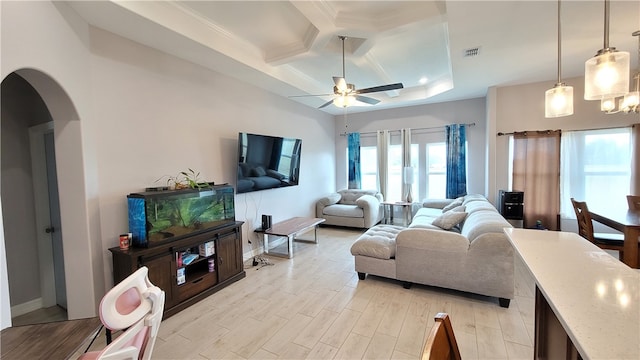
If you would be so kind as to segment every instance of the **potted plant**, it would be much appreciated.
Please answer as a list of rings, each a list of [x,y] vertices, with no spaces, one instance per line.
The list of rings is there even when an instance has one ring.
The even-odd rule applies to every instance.
[[[168,187],[176,190],[189,188],[194,189],[205,189],[210,187],[210,184],[206,182],[202,182],[199,178],[201,172],[196,172],[192,169],[188,167],[188,171],[180,171],[177,175],[173,176],[165,175],[155,181],[158,182],[164,178],[168,179],[166,181]]]

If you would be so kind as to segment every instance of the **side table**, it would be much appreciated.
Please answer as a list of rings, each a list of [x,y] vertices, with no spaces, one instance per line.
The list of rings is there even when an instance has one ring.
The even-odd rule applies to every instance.
[[[403,226],[408,226],[411,222],[413,202],[400,201],[396,202],[382,202],[384,214],[384,222],[387,224],[394,224],[394,211],[396,206],[401,207],[403,215]]]

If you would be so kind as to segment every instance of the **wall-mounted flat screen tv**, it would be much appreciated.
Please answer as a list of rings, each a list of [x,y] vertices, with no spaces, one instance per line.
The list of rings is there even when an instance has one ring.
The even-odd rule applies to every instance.
[[[236,185],[237,194],[263,190],[298,185],[299,181],[300,158],[301,154],[301,139],[245,133],[241,132],[238,137],[238,159]]]

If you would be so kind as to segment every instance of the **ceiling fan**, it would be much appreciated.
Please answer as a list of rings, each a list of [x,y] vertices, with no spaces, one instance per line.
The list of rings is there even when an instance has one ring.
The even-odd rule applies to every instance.
[[[342,77],[333,76],[333,80],[335,84],[333,88],[333,94],[338,96],[320,106],[317,109],[321,109],[333,103],[334,104],[339,107],[346,107],[352,105],[355,101],[355,100],[369,104],[374,105],[381,101],[367,96],[360,95],[362,94],[388,91],[392,90],[403,89],[403,83],[397,83],[378,86],[361,89],[356,89],[355,85],[347,82],[345,76],[345,42],[346,36],[338,36],[342,42]],[[332,95],[330,94],[325,94],[321,95],[302,95],[305,96],[321,96]]]

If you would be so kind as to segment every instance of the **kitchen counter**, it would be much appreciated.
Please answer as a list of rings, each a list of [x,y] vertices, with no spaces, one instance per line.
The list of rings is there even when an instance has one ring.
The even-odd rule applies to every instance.
[[[536,356],[554,358],[553,346],[569,346],[564,353],[560,349],[559,354],[571,354],[566,358],[576,358],[575,351],[584,359],[640,359],[640,272],[629,267],[575,233],[519,229],[504,229],[518,254],[536,281]],[[555,318],[570,341],[568,345],[556,340],[558,332],[553,330],[553,320],[544,318],[545,308],[550,309],[549,316]]]

